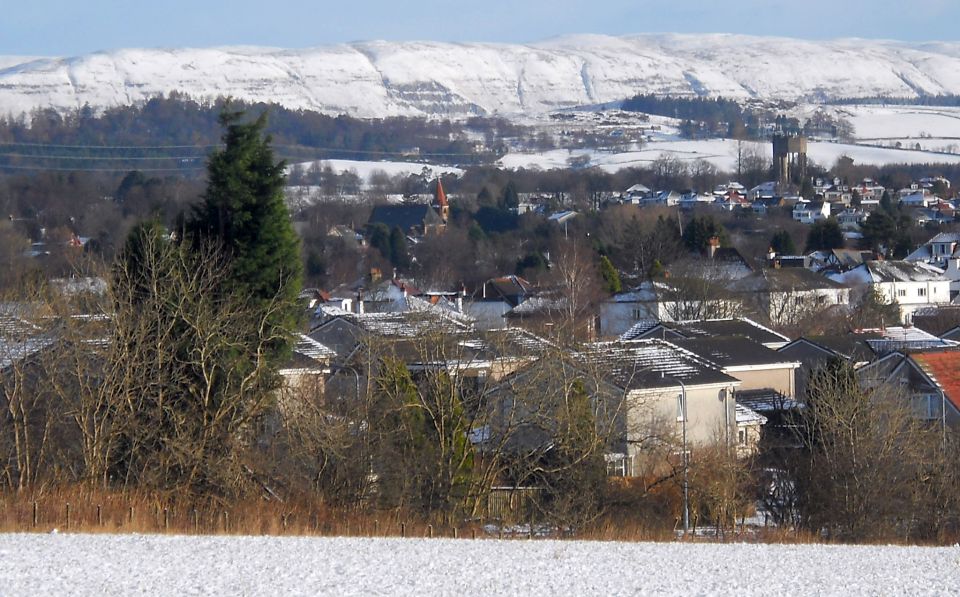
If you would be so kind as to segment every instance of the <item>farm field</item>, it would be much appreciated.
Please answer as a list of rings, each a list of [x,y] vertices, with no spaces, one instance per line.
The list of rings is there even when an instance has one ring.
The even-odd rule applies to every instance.
[[[953,593],[960,568],[960,547],[936,548],[910,547],[676,543],[629,543],[539,540],[398,539],[84,534],[0,534],[0,586],[4,595],[128,595],[132,594],[251,595],[720,595],[897,595]]]

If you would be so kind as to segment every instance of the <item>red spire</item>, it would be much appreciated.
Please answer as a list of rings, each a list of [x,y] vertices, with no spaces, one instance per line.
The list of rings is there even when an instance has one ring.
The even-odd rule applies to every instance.
[[[436,202],[439,207],[444,207],[448,206],[446,195],[442,186],[441,180],[438,176],[437,180],[436,197]]]

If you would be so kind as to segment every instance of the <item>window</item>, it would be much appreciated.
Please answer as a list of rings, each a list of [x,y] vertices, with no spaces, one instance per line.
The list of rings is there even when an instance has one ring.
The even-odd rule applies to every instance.
[[[632,457],[626,455],[621,453],[605,454],[607,472],[607,476],[616,477],[625,477],[632,472]]]
[[[644,310],[638,309],[639,308],[635,308],[633,309],[632,310],[632,318],[635,320],[640,320],[644,318],[644,314],[645,314]]]
[[[747,442],[747,431],[744,429],[739,429],[738,432],[738,442],[740,446],[745,446]]]
[[[926,288],[919,288],[918,291],[918,296],[923,297],[927,296],[926,295]]]
[[[897,292],[897,296],[900,297],[905,297],[906,295],[906,289],[898,289]]]
[[[941,396],[937,393],[929,393],[919,396],[918,402],[919,414],[922,418],[929,420],[939,419],[941,415]]]

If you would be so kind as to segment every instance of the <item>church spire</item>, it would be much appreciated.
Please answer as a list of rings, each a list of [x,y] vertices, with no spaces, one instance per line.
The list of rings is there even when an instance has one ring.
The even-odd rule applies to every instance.
[[[434,205],[438,210],[443,222],[446,223],[449,216],[449,204],[444,190],[442,184],[441,178],[438,176],[437,181]]]

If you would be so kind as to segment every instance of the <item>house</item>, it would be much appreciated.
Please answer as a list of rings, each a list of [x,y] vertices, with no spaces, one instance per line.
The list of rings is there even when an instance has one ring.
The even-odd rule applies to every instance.
[[[737,402],[736,407],[736,423],[737,431],[736,450],[738,458],[746,458],[755,454],[758,450],[761,439],[761,429],[769,420],[766,416],[762,415],[743,404]]]
[[[809,224],[829,218],[831,214],[831,203],[824,201],[818,201],[816,202],[798,202],[794,207],[792,213],[793,220],[805,224]]]
[[[789,338],[746,318],[723,318],[718,319],[666,322],[640,322],[620,337],[623,341],[653,338],[659,338],[667,340],[703,338],[747,338],[772,350],[776,350],[790,342]]]
[[[335,351],[304,334],[297,334],[291,357],[277,370],[282,379],[277,398],[281,418],[293,415],[298,411],[304,400],[313,400],[323,396],[325,389],[325,378],[330,372],[330,366],[337,356]]]
[[[379,205],[375,206],[367,223],[368,228],[381,223],[389,229],[398,228],[406,235],[413,237],[419,237],[442,232],[445,227],[445,223],[441,216],[429,205],[423,204],[404,204],[400,205]]]
[[[464,312],[474,318],[478,329],[495,329],[503,327],[505,323],[504,317],[508,312],[536,294],[536,290],[532,284],[520,276],[509,275],[488,280],[471,296],[464,303]]]
[[[719,337],[707,338],[693,338],[675,339],[670,342],[717,366],[720,370],[740,381],[739,392],[750,391],[765,391],[776,394],[791,402],[796,397],[796,371],[800,366],[801,362],[789,360],[782,354],[746,337]]]
[[[472,330],[472,326],[444,311],[436,310],[412,310],[400,312],[372,313],[342,313],[328,319],[309,332],[308,336],[333,351],[339,361],[344,362],[352,358],[358,349],[372,343],[379,350],[388,348],[393,345],[415,344],[448,337],[455,334]]]
[[[891,398],[906,401],[917,418],[943,427],[945,433],[948,428],[956,429],[960,424],[960,348],[943,348],[904,353],[894,352],[857,371],[860,383],[867,388],[882,388],[892,394]]]
[[[829,273],[842,273],[858,267],[867,261],[875,258],[874,254],[870,251],[866,251],[845,249],[833,249],[829,250],[816,251],[808,255],[809,261],[809,269],[825,275]]]
[[[736,406],[734,395],[741,383],[735,378],[724,373],[712,364],[671,343],[657,340],[598,343],[588,345],[577,355],[580,360],[599,364],[603,380],[619,389],[625,400],[625,437],[617,452],[625,455],[627,475],[636,474],[636,466],[649,439],[650,426],[665,428],[678,438],[684,433],[693,450],[698,446],[719,443],[733,444],[736,432]]]
[[[768,268],[763,269],[730,284],[728,288],[742,297],[742,303],[756,312],[775,325],[794,325],[831,307],[850,305],[850,289],[846,286],[803,268],[790,268],[784,269]]]
[[[633,289],[612,296],[600,305],[599,320],[599,335],[604,336],[619,336],[629,330],[639,321],[672,321],[678,319],[689,319],[691,315],[707,313],[714,314],[739,311],[739,306],[722,297],[713,299],[703,297],[695,298],[684,292],[684,283],[674,284],[672,279],[645,281]]]
[[[960,294],[960,233],[952,232],[944,232],[936,235],[919,247],[904,259],[909,262],[927,264],[944,270],[944,277],[950,280],[950,297],[954,298]]]
[[[874,353],[864,341],[849,335],[800,337],[777,350],[786,359],[799,362],[800,366],[796,372],[796,399],[802,405],[807,400],[807,382],[814,371],[821,369],[833,362],[846,362],[856,369],[874,360]]]
[[[865,210],[857,208],[847,208],[835,216],[841,229],[845,231],[859,231],[869,214]]]
[[[754,214],[761,216],[765,215],[773,210],[784,207],[786,204],[785,200],[781,197],[777,197],[775,198],[759,198],[754,200],[751,205],[751,208]]]
[[[646,198],[652,194],[651,189],[642,184],[638,183],[633,185],[626,190],[623,195],[626,203],[633,203],[638,204],[643,202]]]
[[[905,207],[922,208],[926,208],[932,203],[940,200],[929,193],[922,191],[918,192],[914,192],[901,196],[900,200],[900,204]]]
[[[487,393],[484,401],[491,409],[489,429],[485,435],[494,444],[520,450],[527,455],[540,453],[545,460],[554,448],[558,424],[571,400],[571,387],[587,393],[600,437],[606,442],[604,448],[609,474],[637,477],[647,471],[650,461],[677,460],[683,448],[695,452],[702,446],[735,441],[737,428],[733,393],[738,384],[736,380],[669,343],[652,340],[639,342],[588,344],[582,351],[565,356],[545,356],[509,375]]]
[[[713,205],[715,202],[715,197],[710,194],[690,193],[686,193],[680,198],[679,205],[680,209],[685,210],[692,210],[704,206]]]
[[[724,281],[740,279],[750,275],[754,271],[745,257],[734,247],[720,247],[720,240],[716,237],[711,237],[709,241],[704,257],[695,262],[687,277],[696,277],[710,281]]]
[[[867,261],[859,266],[843,273],[827,275],[833,280],[853,287],[866,285],[879,292],[886,302],[898,304],[901,322],[909,324],[913,311],[932,305],[944,305],[950,303],[950,280],[945,277],[943,271],[925,264],[906,261]]]

